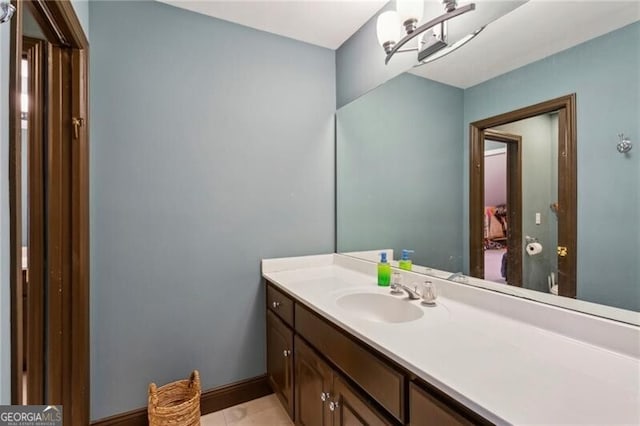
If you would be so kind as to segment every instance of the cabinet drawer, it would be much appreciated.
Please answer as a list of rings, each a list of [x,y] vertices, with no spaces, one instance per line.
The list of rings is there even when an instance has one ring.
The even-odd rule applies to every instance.
[[[301,335],[330,360],[345,374],[358,384],[367,393],[401,422],[405,423],[404,397],[405,379],[404,375],[387,364],[363,346],[354,341],[344,333],[340,331],[301,305],[296,304],[295,308],[296,324],[296,331]]]
[[[294,323],[294,304],[291,298],[290,298],[275,288],[271,283],[267,282],[267,307],[275,313],[287,324],[293,328]]]
[[[410,426],[417,426],[438,425],[447,426],[471,426],[475,424],[481,424],[485,422],[472,422],[460,413],[455,408],[440,400],[415,384],[411,382],[409,391],[410,397]]]
[[[338,402],[337,406],[334,410],[334,425],[344,425],[389,426],[393,425],[388,421],[379,413],[363,398],[343,380],[337,376],[334,383],[334,392]]]

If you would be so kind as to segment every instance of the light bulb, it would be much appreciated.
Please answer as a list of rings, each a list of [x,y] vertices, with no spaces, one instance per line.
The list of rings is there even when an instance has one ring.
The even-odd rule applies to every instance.
[[[379,43],[388,52],[392,48],[395,43],[400,37],[400,24],[397,12],[393,11],[386,11],[379,15],[377,21],[377,35]]]
[[[424,8],[424,4],[423,0],[397,0],[396,5],[400,21],[405,28],[405,30],[408,34],[414,31],[418,23],[422,18]]]

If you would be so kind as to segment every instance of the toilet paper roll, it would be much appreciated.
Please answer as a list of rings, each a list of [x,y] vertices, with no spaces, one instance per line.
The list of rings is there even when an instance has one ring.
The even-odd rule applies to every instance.
[[[535,243],[531,243],[527,244],[526,249],[527,254],[531,256],[536,255],[542,252],[543,247],[540,243],[534,242]]]

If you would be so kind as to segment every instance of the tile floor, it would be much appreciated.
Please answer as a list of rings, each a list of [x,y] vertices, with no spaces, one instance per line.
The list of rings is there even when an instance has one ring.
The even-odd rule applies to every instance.
[[[272,394],[267,396],[212,413],[205,415],[201,417],[201,426],[240,426],[251,425],[274,426],[294,426],[275,394]]]

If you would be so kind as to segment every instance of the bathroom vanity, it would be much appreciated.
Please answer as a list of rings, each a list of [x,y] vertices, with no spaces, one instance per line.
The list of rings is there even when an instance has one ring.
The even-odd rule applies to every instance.
[[[338,254],[263,260],[262,271],[266,286],[267,344],[267,369],[271,386],[297,425],[327,425],[360,424],[374,425],[565,424],[640,424],[640,328],[630,325],[517,298],[487,290],[402,270],[404,283],[411,284],[431,280],[442,294],[432,308],[402,296],[390,296],[388,287],[377,287],[375,279],[375,263]]]

